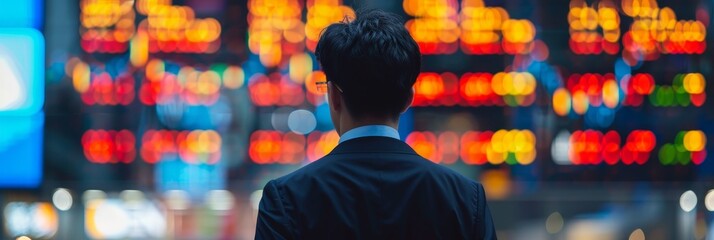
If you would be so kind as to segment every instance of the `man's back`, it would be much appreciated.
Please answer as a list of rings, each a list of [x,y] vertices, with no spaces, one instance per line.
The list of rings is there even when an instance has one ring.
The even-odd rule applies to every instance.
[[[268,183],[265,189],[259,212],[256,238],[277,239],[283,238],[290,239],[495,239],[494,229],[481,185],[419,156],[404,142],[387,137],[362,137],[343,142],[333,151],[325,157],[297,171]]]

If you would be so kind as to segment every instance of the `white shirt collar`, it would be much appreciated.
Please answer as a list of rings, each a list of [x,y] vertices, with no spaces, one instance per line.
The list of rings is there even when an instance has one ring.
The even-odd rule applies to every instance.
[[[343,134],[340,138],[339,143],[349,140],[362,137],[378,136],[383,137],[388,137],[393,138],[399,140],[400,136],[397,130],[389,126],[385,125],[367,125],[351,129]]]

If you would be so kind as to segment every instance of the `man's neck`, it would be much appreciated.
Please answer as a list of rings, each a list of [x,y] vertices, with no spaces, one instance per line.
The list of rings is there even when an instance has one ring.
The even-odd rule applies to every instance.
[[[364,126],[373,125],[385,125],[393,128],[398,130],[398,119],[393,120],[389,119],[364,118],[358,120],[350,119],[344,118],[346,119],[341,119],[340,130],[337,132],[341,135],[352,129]]]

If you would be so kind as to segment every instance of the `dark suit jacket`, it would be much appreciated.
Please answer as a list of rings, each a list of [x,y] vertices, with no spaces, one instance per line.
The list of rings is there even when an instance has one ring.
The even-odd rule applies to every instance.
[[[440,165],[431,162],[417,155],[411,147],[402,141],[385,137],[362,137],[343,142],[325,157],[283,177],[268,182],[264,189],[257,221],[256,239],[496,239],[493,223],[485,198],[482,185]]]

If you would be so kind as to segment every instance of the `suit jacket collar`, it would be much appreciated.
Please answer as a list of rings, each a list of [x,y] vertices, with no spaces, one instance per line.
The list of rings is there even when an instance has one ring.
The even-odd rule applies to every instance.
[[[368,137],[362,137],[348,140],[337,145],[329,154],[356,153],[396,153],[411,154],[418,155],[409,145],[402,141],[388,137],[374,136],[370,136]]]

